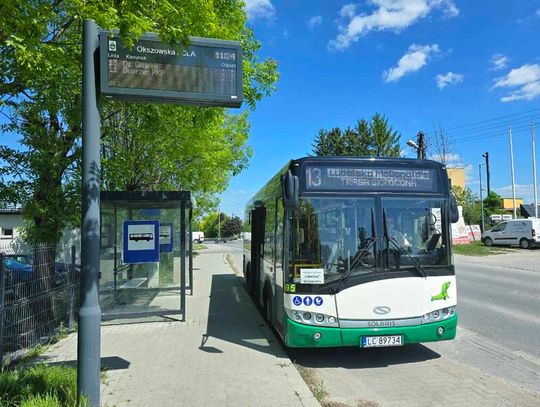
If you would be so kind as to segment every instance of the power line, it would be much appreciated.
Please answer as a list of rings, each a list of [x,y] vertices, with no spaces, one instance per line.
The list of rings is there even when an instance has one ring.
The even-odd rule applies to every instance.
[[[473,122],[466,124],[445,129],[447,131],[451,131],[457,129],[474,126],[485,123],[502,120],[503,119],[511,117],[519,116],[531,113],[532,112],[539,112],[540,108],[535,108],[537,109],[532,109],[524,112],[507,115],[497,117],[481,121]]]
[[[523,123],[530,123],[531,121],[540,120],[540,115],[531,115],[533,116],[528,116],[524,118],[517,120],[508,121],[487,126],[481,126],[474,128],[464,130],[449,132],[444,129],[445,133],[451,136],[458,136],[468,134],[472,132],[476,133],[477,132],[483,132],[487,130],[493,130],[493,129],[513,127]]]
[[[507,135],[508,133],[508,127],[504,131],[500,131],[492,133],[485,134],[473,135],[454,140],[452,141],[457,144],[462,143],[490,138]],[[530,128],[530,126],[515,127],[517,128],[512,127],[512,131],[514,134],[528,132]]]

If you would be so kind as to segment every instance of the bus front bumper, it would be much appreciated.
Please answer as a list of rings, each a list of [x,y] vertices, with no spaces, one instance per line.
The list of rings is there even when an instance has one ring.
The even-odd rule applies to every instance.
[[[301,348],[332,347],[340,347],[347,346],[362,347],[362,337],[367,336],[402,335],[402,343],[406,344],[447,340],[454,339],[456,335],[457,319],[457,313],[455,315],[443,321],[415,326],[401,327],[361,328],[337,328],[314,326],[300,324],[286,317],[286,321],[285,344],[289,347]],[[316,332],[322,335],[318,341],[314,339]],[[438,334],[438,327],[443,327],[443,335]]]

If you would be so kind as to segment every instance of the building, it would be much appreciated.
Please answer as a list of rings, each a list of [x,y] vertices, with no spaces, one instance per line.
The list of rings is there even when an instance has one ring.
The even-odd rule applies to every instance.
[[[23,228],[23,223],[22,208],[2,208],[0,211],[0,245],[8,244],[10,243],[19,236],[19,228]]]
[[[453,186],[458,186],[463,189],[465,189],[465,172],[464,167],[447,167],[448,176],[451,182],[452,187]]]
[[[514,207],[513,206],[513,199],[511,198],[502,198],[501,209],[505,210],[506,211],[513,211]],[[517,198],[515,199],[516,203],[516,210],[519,210],[520,206],[523,205],[524,201],[522,198]]]

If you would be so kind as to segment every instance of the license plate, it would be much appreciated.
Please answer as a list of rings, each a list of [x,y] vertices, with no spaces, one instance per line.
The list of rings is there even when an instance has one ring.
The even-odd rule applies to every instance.
[[[368,336],[362,337],[362,347],[382,347],[399,346],[403,346],[402,339],[402,335],[391,335],[389,336]]]

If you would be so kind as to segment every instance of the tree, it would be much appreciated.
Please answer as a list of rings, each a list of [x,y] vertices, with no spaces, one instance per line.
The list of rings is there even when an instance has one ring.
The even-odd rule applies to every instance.
[[[242,229],[242,223],[241,219],[237,216],[232,216],[234,217],[229,217],[224,220],[222,224],[221,235],[224,237],[228,237],[237,236],[241,233]]]
[[[481,213],[481,209],[480,202],[476,195],[468,188],[462,188],[458,186],[452,186],[452,191],[456,199],[457,204],[463,208],[462,212],[464,220],[466,224],[480,224]]]
[[[372,118],[369,125],[369,129],[371,136],[371,142],[368,146],[369,156],[387,157],[399,157],[401,150],[399,144],[400,134],[389,126],[387,118],[377,112]]]
[[[164,0],[160,2],[89,2],[78,0],[59,1],[39,0],[28,2],[17,0],[7,0],[2,3],[0,25],[0,111],[8,121],[3,131],[20,135],[20,149],[1,148],[0,153],[0,195],[4,203],[22,204],[29,229],[28,236],[35,241],[56,242],[67,223],[77,223],[79,198],[76,194],[80,185],[81,84],[81,27],[84,19],[93,18],[102,29],[119,28],[122,41],[128,46],[145,31],[157,31],[165,42],[187,44],[190,36],[198,36],[240,40],[243,46],[244,97],[248,106],[253,110],[257,102],[272,91],[277,78],[277,63],[271,59],[261,61],[254,55],[261,46],[247,26],[243,3],[234,0],[181,2],[177,0]],[[247,131],[246,118],[230,116],[221,109],[204,108],[209,111],[218,110],[212,120],[213,132],[234,130],[228,136],[235,147],[236,159],[228,159],[234,169],[225,173],[239,171],[245,164],[248,156],[245,149],[237,156],[245,143]],[[193,127],[206,117],[188,106],[171,110],[158,108],[161,118],[168,112],[192,122]],[[187,166],[179,166],[174,176],[170,169],[167,183],[179,186],[178,178],[189,179],[183,172]],[[104,119],[115,110],[106,101],[103,105]],[[135,116],[126,114],[124,118],[128,121]],[[227,176],[213,181],[226,182]],[[214,151],[218,161],[221,151]],[[103,132],[104,141],[109,135]],[[154,140],[160,137],[153,132]],[[238,125],[229,125],[236,120]],[[220,188],[207,188],[214,191]],[[130,105],[129,110],[137,108]]]
[[[313,144],[313,154],[319,156],[378,156],[399,157],[400,151],[399,141],[400,137],[399,133],[391,128],[386,117],[378,113],[376,113],[369,122],[363,119],[359,120],[354,128],[347,128],[343,130],[336,128],[329,131],[322,129],[319,132]]]
[[[204,233],[206,238],[211,238],[218,237],[219,232],[221,231],[223,236],[222,228],[224,223],[228,218],[226,214],[221,212],[220,213],[216,212],[211,212],[205,216],[202,220],[200,224],[201,228]]]
[[[485,216],[489,217],[492,214],[501,212],[502,204],[502,197],[495,192],[490,191],[488,195],[483,199],[484,206],[484,210]]]
[[[441,123],[439,123],[433,127],[433,133],[427,136],[427,145],[430,158],[447,165],[454,161],[456,156],[454,151],[455,147],[455,143],[444,129]]]

